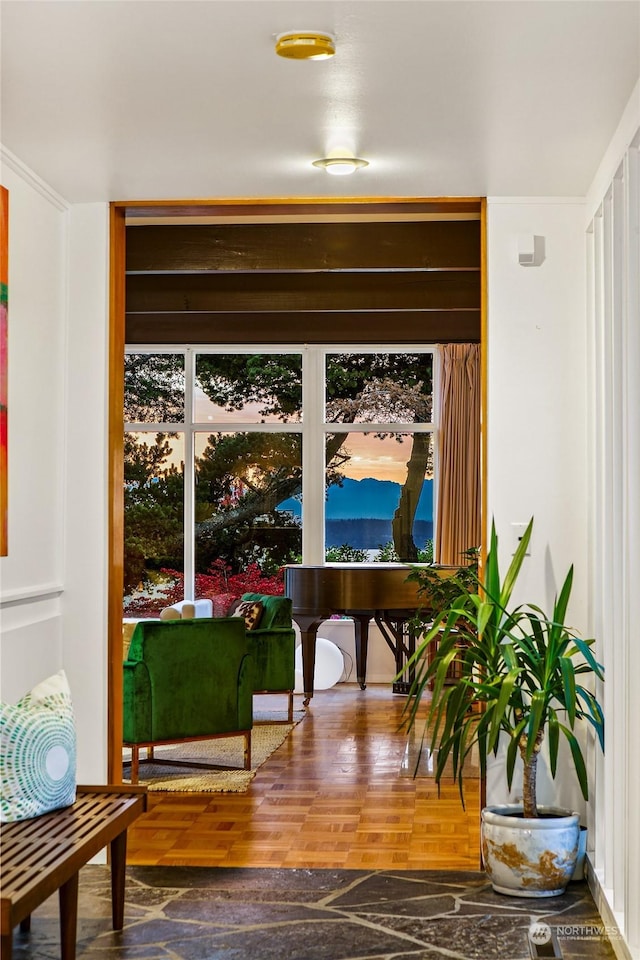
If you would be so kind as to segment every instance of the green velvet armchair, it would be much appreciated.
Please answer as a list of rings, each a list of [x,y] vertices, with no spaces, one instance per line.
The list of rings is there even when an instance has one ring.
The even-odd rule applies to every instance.
[[[295,634],[292,622],[292,602],[290,598],[256,593],[244,593],[241,601],[260,601],[264,607],[257,629],[249,630],[247,634],[254,662],[254,693],[288,694],[288,713],[287,722],[293,722],[293,693],[295,685]]]
[[[231,617],[165,621],[155,620],[142,621],[135,627],[123,669],[123,743],[132,750],[131,781],[135,784],[138,779],[140,747],[147,747],[147,758],[152,757],[154,745],[241,735],[244,739],[244,769],[251,768],[251,745],[253,678],[253,662],[244,623],[241,619]]]

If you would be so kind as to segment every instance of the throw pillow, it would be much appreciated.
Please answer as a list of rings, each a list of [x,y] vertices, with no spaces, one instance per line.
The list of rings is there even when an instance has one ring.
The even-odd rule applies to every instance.
[[[26,819],[73,804],[76,794],[76,734],[71,696],[65,672],[61,671],[35,687],[14,705],[4,703],[0,704],[0,778],[2,785],[0,800],[0,823]]]
[[[181,612],[174,607],[169,606],[160,611],[160,620],[164,621],[169,620],[174,620],[181,619]]]
[[[234,610],[232,616],[244,617],[247,631],[255,630],[259,625],[263,610],[263,603],[260,601],[241,601]]]

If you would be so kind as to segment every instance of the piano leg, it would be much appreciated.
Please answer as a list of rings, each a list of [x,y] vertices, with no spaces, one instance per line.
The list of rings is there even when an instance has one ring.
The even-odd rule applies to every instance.
[[[302,653],[303,682],[304,696],[303,705],[307,707],[314,693],[314,686],[316,643],[317,630],[323,620],[311,616],[294,614],[294,618],[300,629]]]
[[[304,696],[303,705],[307,707],[314,693],[314,682],[317,627],[312,627],[305,631],[301,631],[303,674],[303,682]]]
[[[392,693],[409,694],[415,675],[415,664],[407,668],[407,663],[414,654],[416,647],[416,638],[412,620],[413,612],[409,610],[403,611],[382,610],[376,612],[375,621],[379,629],[395,657],[396,677],[392,685]]]
[[[368,629],[371,613],[363,614],[359,614],[349,613],[354,621],[354,628],[356,660],[357,679],[362,691],[366,688],[366,672],[368,648]]]

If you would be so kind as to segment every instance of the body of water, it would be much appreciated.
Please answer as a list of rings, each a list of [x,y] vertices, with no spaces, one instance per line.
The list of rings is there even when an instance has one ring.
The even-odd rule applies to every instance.
[[[326,547],[339,547],[345,544],[358,549],[374,550],[392,540],[392,521],[384,519],[359,518],[355,519],[326,519]],[[433,533],[433,522],[418,520],[414,522],[413,533],[414,542],[419,549],[423,548],[427,540],[432,539]]]

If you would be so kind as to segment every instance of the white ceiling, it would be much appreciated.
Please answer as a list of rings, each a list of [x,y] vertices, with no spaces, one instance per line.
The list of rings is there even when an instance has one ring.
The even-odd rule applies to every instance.
[[[69,201],[194,197],[584,195],[640,74],[640,2],[636,0],[496,0],[339,0],[71,0],[3,0],[0,6],[2,41],[1,142]],[[293,62],[274,55],[274,35],[292,29],[320,29],[336,34],[338,55],[325,62]],[[336,146],[348,146],[371,165],[347,178],[330,177],[310,163]]]

